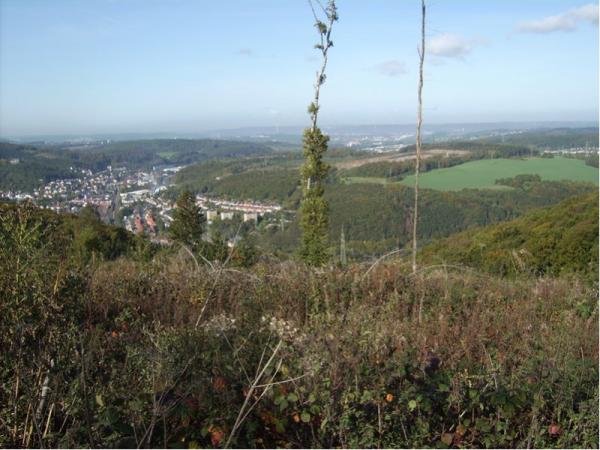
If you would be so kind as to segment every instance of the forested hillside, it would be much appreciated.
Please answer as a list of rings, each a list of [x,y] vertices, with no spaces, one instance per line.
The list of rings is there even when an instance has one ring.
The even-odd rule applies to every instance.
[[[519,274],[525,272],[537,275],[556,276],[566,274],[578,274],[592,281],[598,281],[598,193],[594,193],[569,199],[553,207],[534,210],[515,220],[482,229],[472,229],[432,244],[423,250],[423,259],[442,261],[452,264],[462,264],[502,276]]]
[[[530,183],[521,177],[513,189],[497,191],[489,190],[465,190],[458,192],[445,192],[426,190],[422,192],[422,212],[419,218],[419,234],[424,241],[448,236],[475,226],[482,226],[513,219],[534,208],[555,204],[569,197],[597,190],[592,184],[536,180]],[[331,218],[329,230],[331,243],[337,248],[343,226],[350,255],[357,257],[378,254],[403,246],[410,241],[411,212],[413,189],[399,185],[359,184],[329,184],[326,191],[326,197],[330,203]],[[272,250],[292,252],[297,244],[299,230],[293,222],[283,232],[272,230],[265,235],[263,245]]]
[[[61,178],[81,177],[80,173],[71,169],[88,169],[94,171],[105,170],[108,166],[147,170],[159,165],[186,165],[194,162],[216,158],[240,157],[251,155],[267,155],[273,152],[272,148],[259,143],[203,139],[198,140],[180,139],[156,139],[152,140],[125,141],[107,144],[86,146],[76,149],[59,146],[32,146],[0,142],[0,190],[13,190],[30,191],[49,181]]]
[[[541,149],[564,149],[580,147],[583,148],[588,147],[593,148],[598,146],[598,139],[599,129],[595,127],[587,128],[556,128],[522,131],[524,132],[509,134],[484,139],[483,141],[499,143],[507,143]]]
[[[68,178],[76,176],[70,168],[75,162],[66,155],[50,151],[46,151],[32,146],[0,142],[0,190],[20,190],[25,191],[32,190],[44,183],[60,178]]]
[[[109,164],[126,166],[132,168],[138,167],[145,168],[150,168],[154,165],[169,164],[187,164],[206,159],[244,156],[273,153],[272,149],[264,144],[249,142],[203,139],[155,139],[153,140],[143,140],[116,142],[88,148],[74,153],[74,157],[79,157],[83,165],[101,168]]]

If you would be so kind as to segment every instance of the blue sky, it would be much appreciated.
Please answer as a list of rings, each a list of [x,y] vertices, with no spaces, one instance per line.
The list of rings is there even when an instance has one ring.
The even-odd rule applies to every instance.
[[[197,132],[211,129],[269,125],[307,125],[306,107],[310,101],[318,54],[311,48],[317,37],[306,0],[234,0],[214,2],[195,0],[0,0],[0,135],[115,133],[128,132]],[[432,0],[428,2],[427,33],[428,49],[425,66],[425,121],[430,123],[561,120],[598,120],[598,5],[584,0],[488,0],[484,1]],[[419,0],[338,0],[340,20],[334,28],[327,82],[323,88],[321,118],[323,125],[394,123],[410,123],[415,120],[420,8]]]

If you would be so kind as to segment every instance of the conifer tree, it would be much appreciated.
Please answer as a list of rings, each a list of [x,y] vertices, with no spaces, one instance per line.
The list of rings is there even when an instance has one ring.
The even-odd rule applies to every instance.
[[[195,203],[195,199],[193,194],[186,190],[179,197],[176,203],[177,206],[173,214],[173,221],[169,229],[169,236],[174,241],[187,246],[194,252],[198,252],[202,250],[202,237],[204,230],[205,218],[200,209]]]
[[[303,193],[302,204],[300,210],[301,217],[302,239],[300,251],[300,255],[307,264],[314,266],[322,266],[328,259],[327,241],[328,219],[328,204],[324,197],[324,184],[330,167],[322,160],[327,148],[329,137],[323,134],[317,125],[320,90],[326,79],[325,71],[328,59],[328,51],[333,45],[331,34],[334,22],[338,20],[337,9],[334,0],[330,0],[324,8],[319,1],[317,3],[325,17],[322,21],[314,8],[313,2],[309,0],[315,21],[315,26],[321,39],[314,47],[322,53],[322,65],[316,76],[314,98],[308,109],[312,124],[310,128],[306,129],[303,136],[303,149],[305,161],[301,170]]]

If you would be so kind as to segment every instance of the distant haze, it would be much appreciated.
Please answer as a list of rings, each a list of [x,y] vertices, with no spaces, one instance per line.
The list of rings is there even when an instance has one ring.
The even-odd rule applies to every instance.
[[[103,140],[124,141],[146,139],[198,139],[203,138],[222,139],[272,141],[300,143],[304,126],[271,126],[220,129],[201,132],[147,132],[80,134],[45,134],[5,136],[4,138],[14,142],[33,143],[90,142]],[[495,132],[503,133],[533,130],[566,128],[581,129],[586,128],[597,129],[600,124],[596,121],[555,121],[551,122],[504,122],[429,124],[424,127],[425,141],[429,140],[430,136],[446,138],[450,137],[463,138],[475,136],[479,133],[489,134]],[[406,137],[411,143],[414,137],[415,124],[371,124],[369,125],[349,125],[323,126],[323,130],[333,138],[342,138],[346,141],[359,137],[369,136]]]
[[[303,128],[308,122],[306,111],[318,62],[313,46],[316,36],[310,9],[305,1],[258,0],[234,0],[227,2],[201,2],[194,0],[0,0],[0,133],[1,137],[46,136],[116,136],[135,132],[139,136],[202,136],[245,127]],[[566,0],[524,1],[520,0],[456,1],[429,1],[424,100],[425,125],[452,123],[543,122],[554,121],[598,125],[598,3]],[[416,111],[417,55],[420,1],[346,0],[339,2],[340,21],[334,30],[326,83],[322,92],[322,125],[336,128],[347,124],[414,123]]]

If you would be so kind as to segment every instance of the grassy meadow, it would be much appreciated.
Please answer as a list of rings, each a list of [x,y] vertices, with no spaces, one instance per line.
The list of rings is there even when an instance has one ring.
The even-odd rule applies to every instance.
[[[584,161],[565,158],[529,158],[525,159],[490,159],[474,161],[448,168],[434,170],[420,175],[420,187],[444,191],[454,191],[467,188],[478,189],[509,189],[508,187],[495,184],[496,179],[514,177],[518,175],[529,174],[539,175],[544,180],[567,180],[589,182],[598,184],[598,169],[591,166],[586,165]],[[414,186],[414,176],[410,175],[399,182],[408,186]]]

